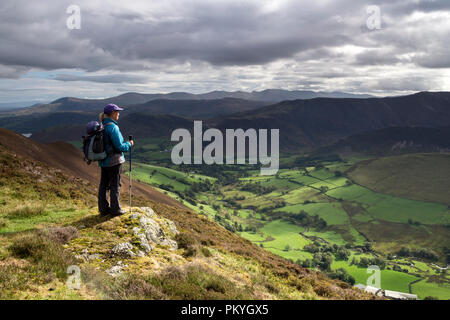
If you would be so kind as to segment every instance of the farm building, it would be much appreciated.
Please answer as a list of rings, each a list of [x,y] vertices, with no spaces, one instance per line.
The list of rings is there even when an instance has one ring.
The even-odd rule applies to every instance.
[[[418,300],[418,299],[417,295],[413,294],[406,293],[394,291],[386,290],[384,290],[384,296],[391,299],[400,300]]]
[[[353,287],[355,287],[366,292],[371,293],[377,296],[384,297],[389,298],[387,299],[402,300],[418,300],[418,299],[417,295],[413,294],[406,293],[388,290],[385,290],[378,288],[370,286],[366,286],[362,284],[358,284]]]

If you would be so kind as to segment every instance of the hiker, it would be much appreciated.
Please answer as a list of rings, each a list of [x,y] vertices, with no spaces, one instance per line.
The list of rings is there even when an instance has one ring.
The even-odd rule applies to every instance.
[[[101,179],[99,187],[98,200],[98,208],[101,215],[105,215],[109,214],[116,215],[121,215],[125,213],[120,207],[119,199],[121,182],[122,165],[125,161],[123,152],[127,152],[135,144],[132,140],[125,142],[118,126],[118,121],[120,113],[123,109],[114,104],[109,104],[104,107],[104,111],[100,113],[99,118],[104,127],[105,140],[104,140],[107,156],[104,160],[98,161],[101,168]],[[106,191],[110,190],[110,206],[107,200]]]

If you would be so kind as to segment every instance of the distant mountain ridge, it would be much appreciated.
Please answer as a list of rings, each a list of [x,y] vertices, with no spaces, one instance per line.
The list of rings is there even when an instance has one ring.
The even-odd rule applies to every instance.
[[[148,94],[133,92],[129,92],[113,97],[101,99],[87,99],[72,97],[63,97],[46,104],[22,108],[17,110],[11,110],[17,115],[75,109],[79,111],[88,111],[100,108],[109,103],[113,103],[126,107],[131,105],[135,105],[147,103],[151,101],[164,99],[167,100],[208,100],[231,99],[231,98],[243,100],[255,101],[262,105],[280,102],[285,100],[308,99],[320,97],[343,98],[368,98],[373,96],[361,94],[352,94],[340,92],[321,92],[294,90],[294,91],[275,89],[267,89],[269,90],[247,92],[241,91],[214,91],[202,94],[195,94],[184,92],[174,92],[163,94]]]
[[[204,120],[204,128],[213,127],[222,130],[229,128],[280,129],[280,145],[283,150],[288,151],[326,146],[351,136],[393,127],[412,127],[435,128],[450,126],[450,92],[434,93],[424,92],[407,96],[383,98],[353,99],[319,98],[304,100],[287,101],[262,107],[255,110],[246,111]],[[176,128],[186,128],[191,130],[193,125],[192,120],[174,115],[161,115],[143,112],[137,110],[133,113],[124,113],[120,120],[121,129],[131,134],[137,134],[147,137],[165,137],[170,138],[170,132]],[[80,137],[83,133],[84,123],[80,123],[77,128],[64,126],[58,129],[48,129],[35,134],[31,137],[40,141],[72,140]]]
[[[217,118],[209,121],[209,125],[223,130],[227,128],[241,128],[245,129],[252,128],[280,129],[280,144],[283,149],[290,149],[323,146],[331,144],[343,138],[360,133],[391,127],[443,127],[450,126],[450,92],[433,93],[429,92],[422,92],[416,94],[398,97],[359,99],[348,99],[318,98],[307,100],[284,101],[280,103],[261,108],[255,111],[238,113],[224,118]]]

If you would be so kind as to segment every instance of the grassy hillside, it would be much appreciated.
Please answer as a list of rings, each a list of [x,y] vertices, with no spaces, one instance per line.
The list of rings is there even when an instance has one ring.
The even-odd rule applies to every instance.
[[[431,154],[410,154],[398,156],[380,158],[375,160],[362,163],[348,174],[355,182],[378,192],[411,199],[442,203],[450,206],[450,153],[443,154],[433,153]]]
[[[8,140],[12,147],[0,146],[1,179],[0,220],[0,298],[12,299],[207,299],[366,299],[371,297],[341,281],[331,280],[321,273],[311,271],[292,263],[257,246],[220,226],[216,223],[181,206],[173,206],[150,200],[142,188],[134,197],[134,216],[129,214],[119,217],[100,217],[96,211],[96,187],[87,179],[77,178],[70,174],[70,170],[57,169],[46,162],[34,159],[14,149],[14,145],[29,143],[28,149],[43,147],[13,134]],[[135,231],[139,220],[159,224],[164,231],[164,242],[154,242],[152,251],[142,254],[143,241]],[[67,268],[72,265],[80,267],[82,284],[79,290],[70,289],[66,282],[68,278]],[[116,245],[130,242],[133,251],[115,250]],[[68,153],[60,165],[79,162]],[[135,219],[136,215],[147,219]]]

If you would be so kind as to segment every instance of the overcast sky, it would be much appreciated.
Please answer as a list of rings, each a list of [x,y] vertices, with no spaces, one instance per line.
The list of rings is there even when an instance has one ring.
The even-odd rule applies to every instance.
[[[130,91],[149,93],[180,91],[199,93],[215,90],[238,90],[249,91],[276,88],[295,90],[340,91],[381,95],[405,94],[417,91],[450,91],[450,0],[444,0],[257,0],[222,0],[78,1],[31,1],[1,0],[0,5],[0,102],[39,100],[49,101],[64,96],[97,98],[111,96]],[[70,29],[67,25],[67,9],[72,3],[80,7],[81,29]],[[381,19],[378,25],[376,7],[380,9]]]

